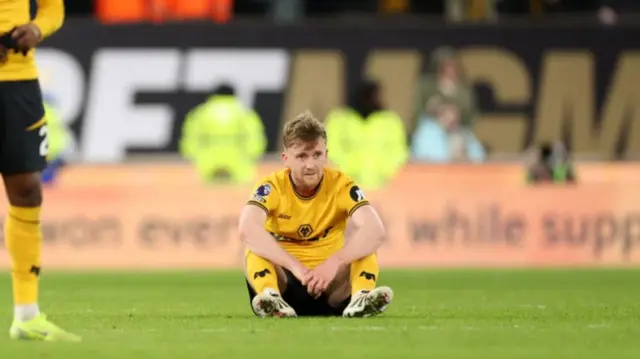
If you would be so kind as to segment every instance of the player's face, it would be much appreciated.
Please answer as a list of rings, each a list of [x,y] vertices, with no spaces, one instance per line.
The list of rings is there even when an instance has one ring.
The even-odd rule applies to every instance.
[[[326,141],[322,139],[316,142],[310,143],[299,142],[289,148],[287,148],[283,154],[283,158],[285,162],[285,166],[291,169],[291,173],[296,183],[310,189],[317,186],[322,177],[327,158]]]

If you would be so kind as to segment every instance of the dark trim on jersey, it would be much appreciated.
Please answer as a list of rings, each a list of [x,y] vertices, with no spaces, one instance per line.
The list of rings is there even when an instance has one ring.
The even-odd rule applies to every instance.
[[[250,200],[246,203],[249,205],[254,205],[258,207],[259,207],[264,210],[267,215],[269,214],[269,210],[264,204],[257,201],[251,200]]]
[[[29,4],[30,20],[32,20],[33,21],[37,15],[38,11],[38,1],[36,0],[29,0]]]
[[[309,196],[304,196],[299,193],[298,192],[291,176],[291,172],[288,172],[288,177],[294,193],[298,198],[304,200],[308,200],[312,199],[318,194],[321,187],[324,181],[324,173],[322,176],[318,184],[314,189],[312,194]]]
[[[351,217],[354,212],[358,209],[363,206],[371,204],[367,201],[366,200],[358,203],[353,207],[351,209],[348,213],[348,216]]]
[[[13,219],[19,222],[25,223],[27,224],[36,225],[40,224],[40,221],[38,220],[33,221],[31,220],[25,220],[21,218],[17,217],[10,213],[7,215]]]

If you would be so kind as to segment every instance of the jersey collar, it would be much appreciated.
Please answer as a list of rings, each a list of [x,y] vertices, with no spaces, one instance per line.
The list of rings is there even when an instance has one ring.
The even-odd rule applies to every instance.
[[[294,182],[291,175],[291,174],[290,170],[288,174],[289,181],[295,194],[299,199],[308,200],[312,199],[316,196],[320,189],[324,181],[324,172],[318,184],[314,189],[311,195],[309,196],[304,196],[300,194],[297,190]]]

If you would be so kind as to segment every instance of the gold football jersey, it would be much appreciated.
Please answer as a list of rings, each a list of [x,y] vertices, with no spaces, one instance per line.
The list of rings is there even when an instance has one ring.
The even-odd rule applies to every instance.
[[[336,169],[325,169],[323,177],[312,196],[304,197],[297,192],[292,180],[289,169],[285,169],[266,176],[257,184],[248,203],[262,208],[267,214],[265,228],[283,248],[309,268],[313,268],[341,249],[344,243],[344,235],[348,218],[358,208],[369,203],[362,191],[348,176]]]
[[[64,5],[63,0],[0,0],[0,34],[4,34],[17,26],[23,25],[33,21],[39,28],[44,39],[54,33],[62,26],[64,19]],[[0,63],[0,81],[29,80],[36,79],[38,75],[35,58],[35,50],[31,50],[25,55],[10,51],[7,59],[4,63]]]

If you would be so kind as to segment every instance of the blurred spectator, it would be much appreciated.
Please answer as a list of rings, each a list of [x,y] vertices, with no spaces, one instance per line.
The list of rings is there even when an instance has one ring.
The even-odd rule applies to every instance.
[[[202,104],[190,111],[185,118],[182,134],[179,144],[179,149],[182,156],[193,163],[198,173],[205,183],[225,182],[240,183],[249,183],[254,180],[256,169],[256,163],[264,153],[266,146],[266,138],[262,122],[256,112],[249,108],[245,107],[235,95],[235,91],[230,85],[222,85]]]
[[[598,0],[598,4],[597,15],[599,20],[604,24],[609,25],[613,25],[617,23],[620,15],[627,12],[637,12],[640,8],[640,4],[638,0]]]
[[[576,183],[576,176],[572,162],[564,145],[561,141],[553,144],[543,143],[541,146],[534,148],[527,164],[527,183]]]
[[[445,5],[446,14],[448,20],[455,21],[472,20],[485,19],[492,20],[496,18],[496,0],[446,0]]]
[[[483,162],[486,158],[486,154],[484,148],[471,130],[466,127],[461,125],[459,109],[455,103],[445,102],[438,107],[435,118],[430,116],[422,116],[414,133],[412,143],[412,150],[414,158],[421,161],[430,162]]]
[[[305,10],[305,0],[271,0],[271,11],[273,19],[277,22],[284,23],[290,23],[304,18]]]
[[[442,102],[454,102],[460,111],[461,120],[461,124],[466,127],[472,127],[478,112],[477,104],[473,86],[467,82],[464,72],[454,50],[448,47],[443,47],[436,50],[432,55],[429,68],[419,81],[415,102],[414,119],[418,119],[424,116],[431,117],[435,117],[435,111]]]
[[[406,143],[406,133],[404,121],[395,113],[386,109],[381,102],[380,85],[372,81],[365,81],[352,93],[346,106],[334,110],[327,116],[326,125],[328,136],[329,159],[336,165],[355,180],[365,189],[376,189],[383,186],[396,175],[397,171],[405,164],[409,154],[409,150]]]

